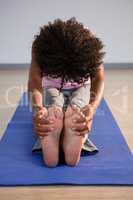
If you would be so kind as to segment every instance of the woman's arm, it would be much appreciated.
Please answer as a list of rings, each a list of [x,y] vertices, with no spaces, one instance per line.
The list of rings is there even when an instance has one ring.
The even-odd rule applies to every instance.
[[[88,134],[91,130],[91,128],[93,120],[94,115],[97,108],[100,103],[101,100],[103,96],[104,86],[104,67],[102,63],[99,67],[95,76],[95,78],[91,77],[91,81],[90,96],[89,104],[82,108],[81,107],[81,111],[85,115],[76,120],[75,125],[76,130],[82,135],[83,133],[83,135],[87,133]],[[77,127],[76,129],[76,125],[77,123]],[[85,125],[84,123],[85,121]]]
[[[28,90],[29,100],[30,100],[33,107],[42,107],[43,103],[42,102],[42,80],[40,67],[38,65],[35,59],[34,51],[33,50],[33,46],[32,48],[31,63],[29,72],[28,85]]]
[[[99,67],[99,68],[94,78],[91,77],[91,81],[90,96],[89,105],[94,109],[94,113],[95,112],[97,108],[100,103],[101,100],[103,96],[104,88],[104,67],[102,63]]]

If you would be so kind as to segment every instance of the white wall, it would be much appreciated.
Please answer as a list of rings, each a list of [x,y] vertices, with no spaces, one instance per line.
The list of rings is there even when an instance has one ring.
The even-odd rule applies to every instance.
[[[133,0],[0,0],[0,63],[29,63],[31,56],[30,50],[34,35],[38,33],[40,26],[44,24],[57,18],[68,19],[73,16],[74,16],[80,21],[84,23],[84,25],[89,27],[97,36],[101,37],[106,46],[107,56],[106,54],[105,62],[133,62]]]

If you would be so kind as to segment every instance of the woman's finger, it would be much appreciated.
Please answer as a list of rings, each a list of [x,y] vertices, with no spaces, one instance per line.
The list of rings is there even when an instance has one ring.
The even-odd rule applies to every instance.
[[[44,126],[40,125],[41,126],[38,125],[34,127],[36,128],[35,129],[38,131],[45,132],[51,131],[55,128],[51,127],[47,126],[48,125],[42,125]]]
[[[71,106],[74,111],[78,113],[80,112],[80,108],[76,105],[73,105]]]
[[[86,129],[86,130],[78,132],[78,131],[74,133],[79,136],[84,136],[89,133],[88,129]]]
[[[36,131],[36,134],[40,137],[44,137],[49,135],[50,133],[51,132],[46,132]]]
[[[84,115],[82,115],[84,114],[80,112],[80,113],[73,115],[72,120],[73,122],[77,123],[81,123],[85,121],[86,120]]]
[[[42,118],[40,119],[36,117],[34,119],[33,117],[33,122],[36,124],[52,124],[53,122],[54,121],[47,118]]]
[[[82,123],[75,124],[72,126],[72,130],[78,131],[82,131],[88,128],[86,122]]]

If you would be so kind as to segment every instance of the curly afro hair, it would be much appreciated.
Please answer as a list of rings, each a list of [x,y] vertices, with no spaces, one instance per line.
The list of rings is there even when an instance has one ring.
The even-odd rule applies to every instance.
[[[103,58],[105,53],[102,50],[104,46],[102,42],[98,37],[94,36],[88,28],[85,28],[83,24],[77,21],[75,17],[73,17],[66,21],[62,21],[61,19],[55,19],[53,23],[49,22],[48,21],[48,25],[44,25],[43,27],[40,27],[40,33],[34,36],[33,48],[35,55],[36,61],[41,69],[43,75],[53,77],[51,78],[56,78],[60,77],[62,81],[61,88],[63,87],[64,82],[71,81],[71,82],[84,83],[90,76],[94,77],[99,66],[103,62]]]

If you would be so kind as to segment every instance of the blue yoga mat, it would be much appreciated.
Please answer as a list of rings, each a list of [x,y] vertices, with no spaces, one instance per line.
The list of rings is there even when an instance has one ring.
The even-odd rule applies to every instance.
[[[91,155],[87,154],[81,155],[80,164],[74,167],[68,166],[62,162],[55,168],[49,168],[44,166],[42,158],[41,153],[32,153],[32,148],[36,138],[34,132],[33,134],[32,116],[28,106],[21,106],[24,101],[26,94],[24,94],[10,122],[7,127],[6,131],[0,143],[0,185],[4,186],[23,185],[49,185],[58,184],[89,185],[133,185],[133,156],[121,132],[104,99],[102,101],[97,111],[95,116],[91,134],[90,139],[95,143],[99,150],[99,152],[95,154]]]

